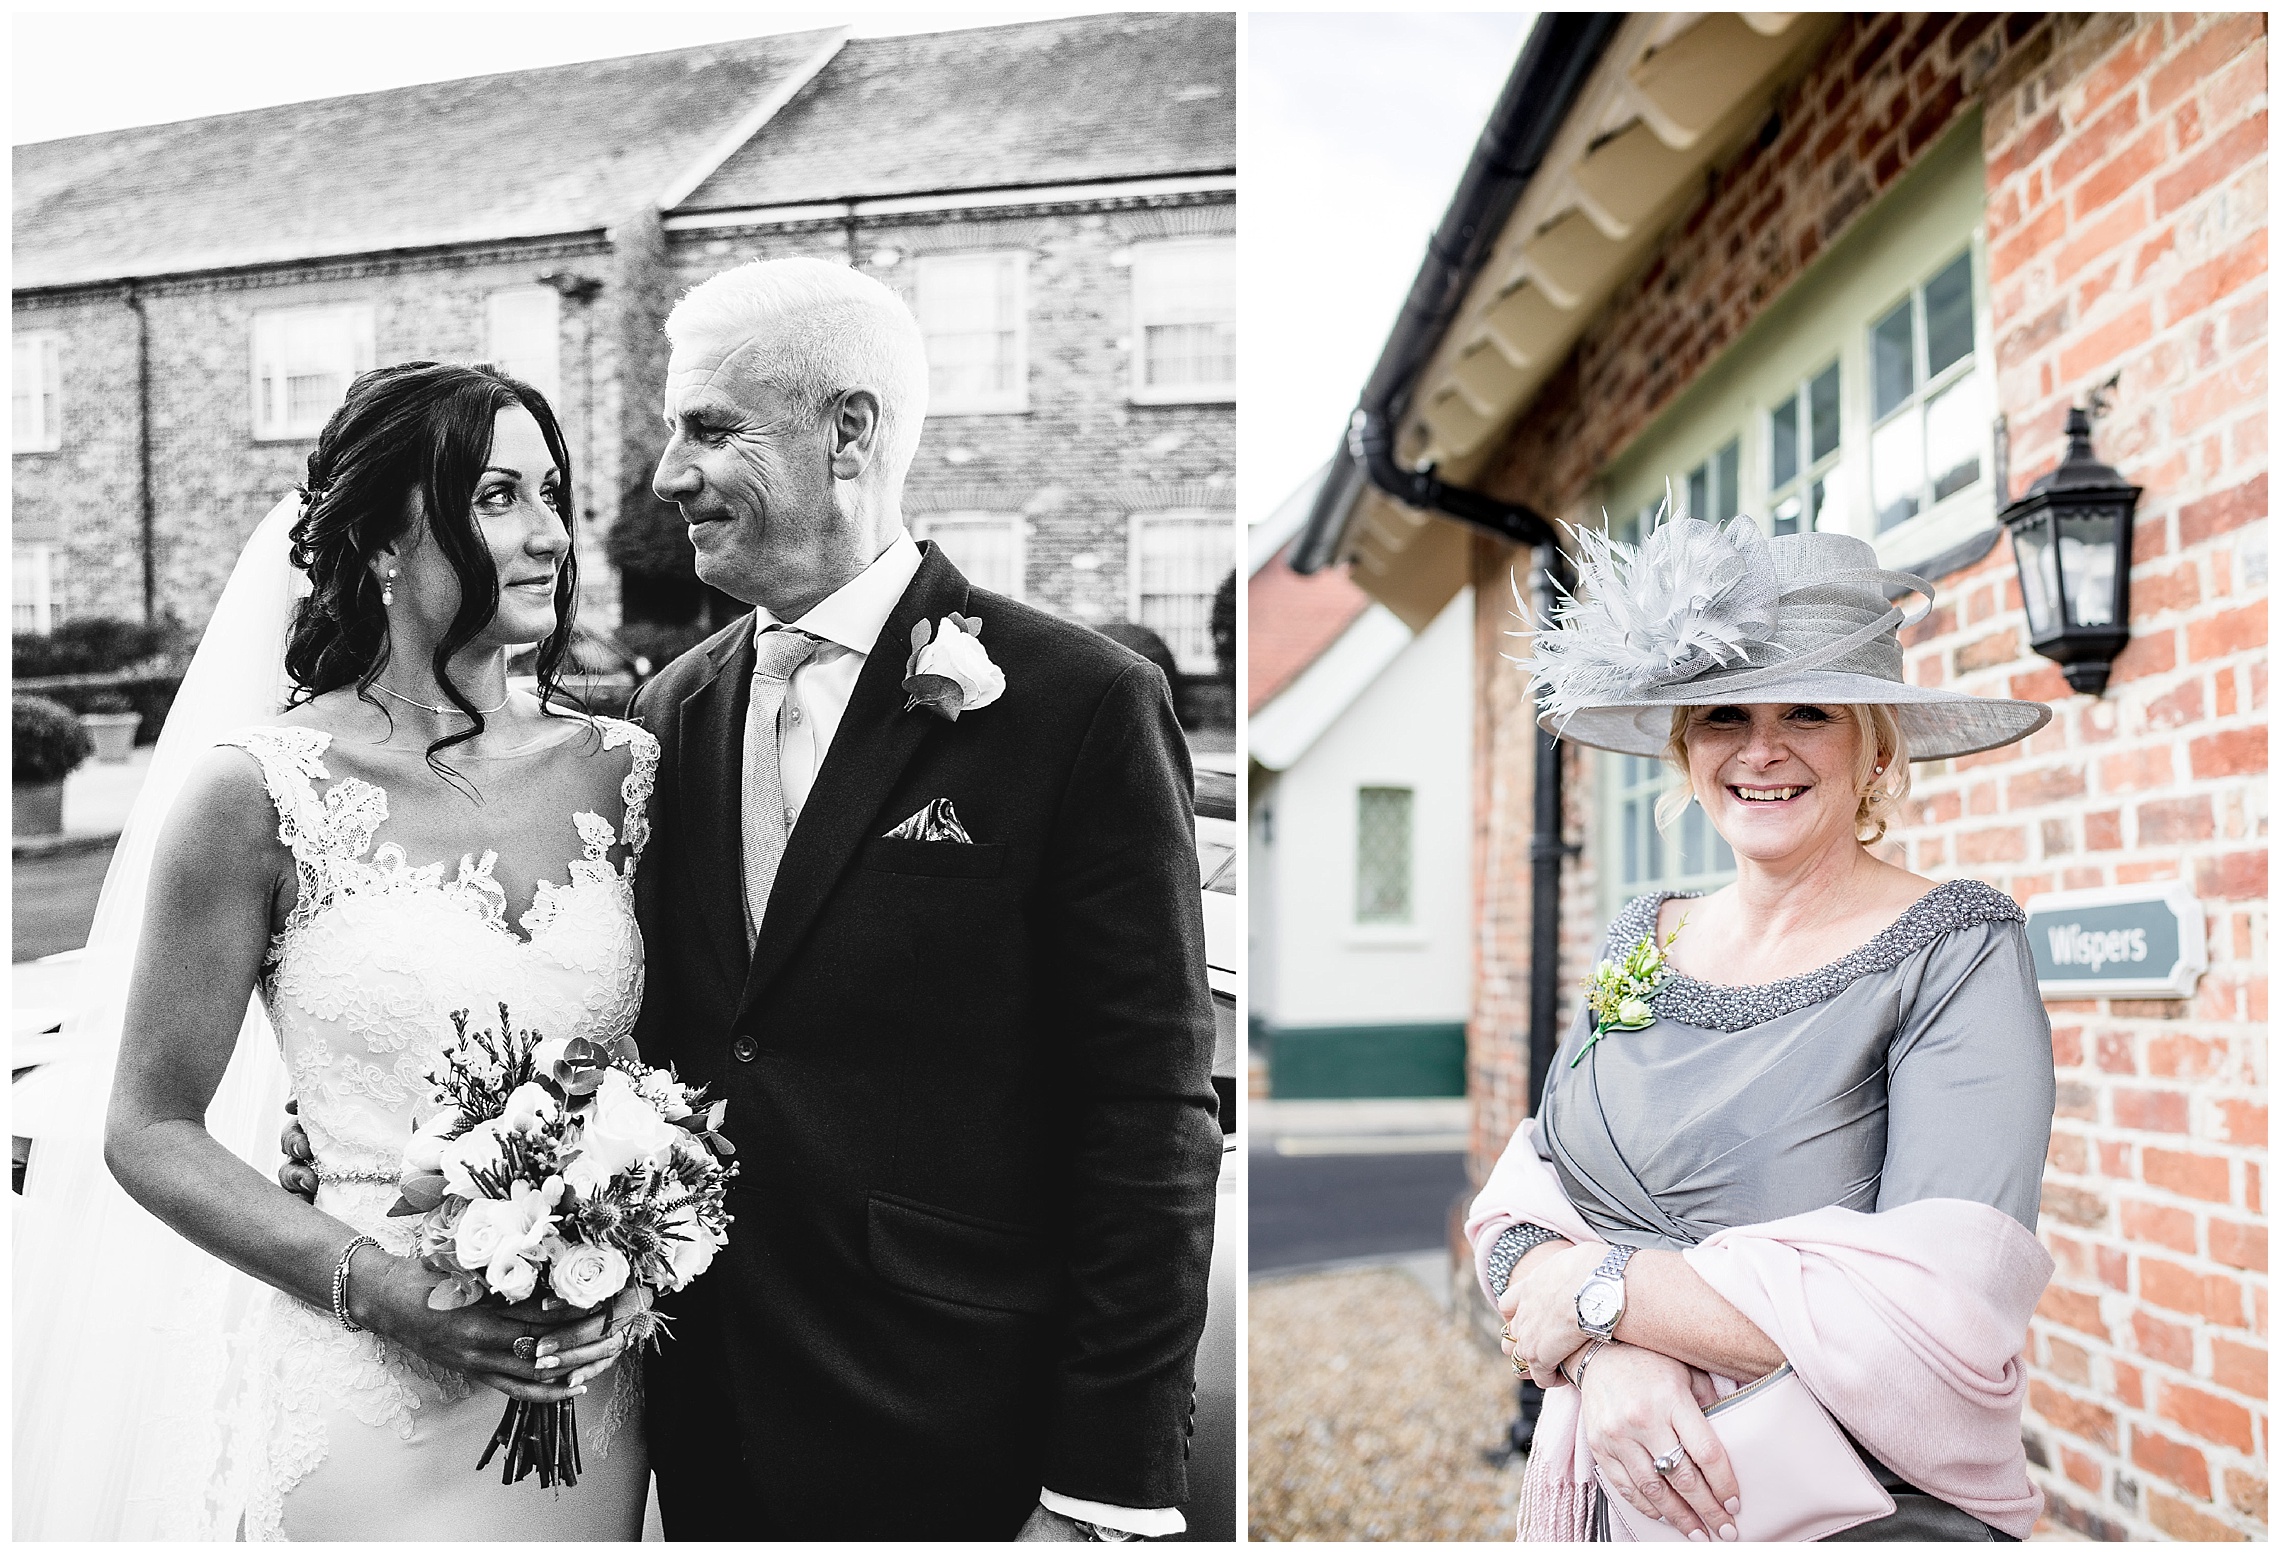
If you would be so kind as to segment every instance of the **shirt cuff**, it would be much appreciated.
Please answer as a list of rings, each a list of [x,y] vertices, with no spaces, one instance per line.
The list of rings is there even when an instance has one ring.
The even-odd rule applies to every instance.
[[[1087,1501],[1059,1494],[1049,1489],[1040,1489],[1040,1502],[1046,1508],[1071,1519],[1089,1522],[1146,1537],[1170,1536],[1187,1530],[1184,1515],[1176,1508],[1129,1508]]]

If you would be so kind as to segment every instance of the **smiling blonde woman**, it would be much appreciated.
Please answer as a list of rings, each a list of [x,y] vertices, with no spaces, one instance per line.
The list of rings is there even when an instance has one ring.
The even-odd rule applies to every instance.
[[[2051,1262],[2033,1235],[2054,1090],[2050,1036],[2016,902],[1981,882],[1927,880],[1873,855],[1905,796],[1910,761],[1961,756],[2021,739],[2049,721],[2049,708],[1906,685],[1893,597],[1932,592],[1922,579],[1881,569],[1865,541],[1823,533],[1766,540],[1747,517],[1723,528],[1683,518],[1658,527],[1637,551],[1586,534],[1579,595],[1536,640],[1535,679],[1544,726],[1590,746],[1665,758],[1682,776],[1658,818],[1697,802],[1737,857],[1735,881],[1707,896],[1657,892],[1631,901],[1609,928],[1601,970],[1548,1076],[1539,1117],[1522,1126],[1468,1221],[1485,1289],[1507,1319],[1507,1355],[1548,1389],[1522,1502],[1523,1539],[1628,1537],[1623,1520],[1699,1540],[1794,1536],[1818,1514],[1845,1539],[2005,1540],[2025,1536],[2040,1507],[2020,1450],[2021,1350]],[[1847,1463],[1857,1455],[1866,1510],[1825,1507],[1801,1439],[1745,1463],[1704,1413],[1720,1398],[1787,1365],[1809,1394],[1807,1423]]]

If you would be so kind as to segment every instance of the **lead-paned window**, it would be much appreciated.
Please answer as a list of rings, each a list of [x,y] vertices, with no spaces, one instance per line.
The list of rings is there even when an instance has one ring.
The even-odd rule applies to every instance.
[[[1027,409],[1026,339],[1026,252],[930,256],[917,261],[917,316],[924,334],[930,371],[930,415],[1021,412]]]
[[[1355,924],[1362,926],[1396,926],[1412,924],[1413,790],[1407,787],[1367,786],[1359,788],[1357,810]]]
[[[1990,421],[1985,376],[1976,366],[1972,251],[1967,247],[1869,326],[1869,356],[1872,428],[1870,446],[1872,496],[1878,533],[1890,530],[1980,481]]]
[[[501,371],[538,389],[560,417],[560,296],[552,287],[531,285],[492,292],[486,299],[486,359]]]
[[[253,422],[256,439],[314,438],[343,400],[351,380],[374,365],[374,313],[368,304],[289,308],[259,313],[253,317]]]
[[[1184,674],[1211,673],[1216,665],[1210,630],[1211,605],[1220,583],[1234,565],[1234,536],[1229,514],[1222,512],[1171,512],[1134,515],[1131,566],[1131,618],[1162,636]]]
[[[914,537],[934,542],[972,585],[1018,599],[1024,596],[1024,520],[1017,514],[978,512],[955,512],[928,515],[914,522]]]
[[[1235,393],[1237,333],[1235,247],[1231,239],[1213,238],[1142,243],[1133,248],[1132,278],[1135,324],[1133,399],[1148,403],[1229,400]]]
[[[27,453],[54,451],[60,447],[60,337],[52,332],[19,333],[12,337],[12,452]]]

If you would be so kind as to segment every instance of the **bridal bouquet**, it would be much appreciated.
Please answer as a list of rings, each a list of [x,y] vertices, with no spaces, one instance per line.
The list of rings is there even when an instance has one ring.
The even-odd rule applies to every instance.
[[[725,1182],[735,1173],[732,1144],[718,1132],[726,1102],[705,1103],[702,1090],[638,1061],[630,1040],[603,1043],[516,1030],[503,1003],[497,1031],[470,1028],[467,1010],[452,1014],[457,1040],[445,1054],[443,1072],[429,1074],[440,1109],[416,1130],[404,1157],[393,1215],[422,1215],[418,1250],[424,1265],[443,1278],[428,1297],[431,1308],[454,1309],[492,1297],[515,1304],[544,1289],[580,1310],[590,1310],[634,1283],[654,1291],[677,1291],[705,1270],[726,1238]],[[478,1467],[506,1448],[505,1483],[538,1471],[542,1486],[575,1485],[580,1466],[573,1401],[531,1405],[512,1400]],[[643,1312],[635,1337],[654,1337],[661,1320]]]

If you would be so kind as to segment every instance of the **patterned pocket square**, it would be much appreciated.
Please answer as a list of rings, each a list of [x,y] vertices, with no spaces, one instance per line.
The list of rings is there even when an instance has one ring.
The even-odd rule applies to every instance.
[[[972,839],[960,823],[950,801],[945,798],[935,800],[885,834],[886,839],[972,844]]]

